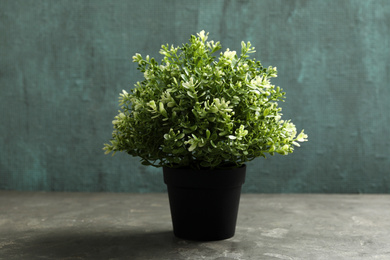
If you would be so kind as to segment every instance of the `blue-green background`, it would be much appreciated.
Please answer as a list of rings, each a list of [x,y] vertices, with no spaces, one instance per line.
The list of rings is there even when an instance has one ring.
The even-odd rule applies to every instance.
[[[287,91],[287,100],[282,105],[285,119],[291,118],[299,130],[304,128],[310,140],[291,155],[270,157],[248,163],[247,179],[243,192],[288,193],[293,192],[358,193],[390,193],[390,140],[389,136],[390,110],[390,1],[382,0],[325,1],[321,0],[215,1],[163,1],[159,0],[139,1],[103,0],[79,1],[0,0],[0,189],[13,190],[151,192],[165,191],[161,169],[141,166],[137,158],[118,153],[113,157],[103,154],[102,147],[111,137],[112,121],[118,110],[117,98],[122,89],[129,89],[143,76],[131,61],[134,53],[148,54],[160,60],[159,49],[162,44],[180,45],[202,29],[210,33],[209,38],[222,43],[224,49],[239,50],[241,41],[251,41],[258,51],[253,56],[267,66],[277,66],[280,76],[272,82]]]

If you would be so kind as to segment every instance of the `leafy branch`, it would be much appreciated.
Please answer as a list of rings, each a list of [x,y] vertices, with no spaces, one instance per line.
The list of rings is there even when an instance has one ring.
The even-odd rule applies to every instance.
[[[299,146],[299,142],[307,141],[307,135],[302,131],[297,135],[296,126],[290,121],[281,120],[282,114],[277,102],[285,100],[285,93],[282,89],[271,84],[271,78],[278,76],[276,67],[264,68],[258,60],[248,58],[256,51],[250,42],[241,42],[241,54],[228,50],[215,54],[222,48],[219,42],[207,41],[209,35],[202,31],[196,36],[192,35],[189,44],[184,44],[180,47],[162,45],[160,52],[164,56],[160,63],[146,55],[144,59],[140,53],[133,56],[133,61],[138,63],[138,68],[144,75],[144,80],[136,83],[130,93],[123,91],[119,98],[120,110],[113,122],[114,129],[110,143],[105,145],[104,150],[108,153],[122,151],[134,156],[139,156],[144,165],[176,167],[189,166],[196,168],[208,167],[210,168],[232,166],[237,167],[257,157],[263,157],[267,154],[273,155],[277,153],[285,155],[293,152],[295,146]]]

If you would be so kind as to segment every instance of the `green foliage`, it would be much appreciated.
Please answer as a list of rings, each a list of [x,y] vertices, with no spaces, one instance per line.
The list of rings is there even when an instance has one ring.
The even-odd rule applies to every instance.
[[[276,153],[286,155],[293,152],[294,145],[299,146],[298,142],[307,141],[307,135],[302,132],[298,135],[294,124],[289,121],[281,120],[281,110],[277,102],[283,100],[285,94],[281,88],[271,85],[270,78],[278,76],[275,67],[264,68],[259,61],[249,58],[249,54],[256,52],[250,43],[241,42],[241,54],[228,50],[215,54],[222,48],[219,42],[207,41],[208,35],[202,30],[197,37],[192,34],[190,42],[179,47],[163,45],[160,52],[164,57],[160,64],[148,56],[144,58],[138,53],[132,59],[138,64],[138,68],[144,75],[144,80],[137,83],[130,94],[123,90],[119,99],[121,109],[113,122],[114,128],[111,142],[104,147],[106,153],[124,151],[131,155],[141,157],[142,164],[155,166],[182,167],[186,166],[195,168],[210,167],[238,167],[244,163],[258,157]]]

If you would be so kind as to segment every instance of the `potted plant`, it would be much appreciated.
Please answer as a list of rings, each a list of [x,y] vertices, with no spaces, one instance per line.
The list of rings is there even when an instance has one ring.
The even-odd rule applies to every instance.
[[[264,68],[259,61],[249,58],[249,54],[256,52],[252,44],[241,42],[241,54],[229,50],[221,51],[221,42],[207,41],[209,35],[202,31],[196,36],[192,35],[189,43],[178,47],[163,45],[160,51],[163,57],[160,63],[148,56],[144,58],[139,54],[134,55],[132,60],[138,64],[138,68],[144,75],[144,81],[136,83],[135,87],[129,93],[124,90],[119,99],[121,109],[113,122],[114,128],[111,141],[103,147],[106,153],[124,151],[131,155],[140,157],[142,164],[163,167],[164,180],[168,188],[174,233],[178,237],[195,240],[216,240],[229,238],[234,235],[241,188],[245,178],[245,163],[259,157],[276,153],[286,155],[293,152],[294,146],[299,146],[298,142],[307,141],[307,135],[302,131],[297,135],[296,127],[292,122],[281,119],[281,108],[277,106],[279,101],[283,101],[285,94],[282,89],[271,84],[270,79],[278,75],[275,67]]]

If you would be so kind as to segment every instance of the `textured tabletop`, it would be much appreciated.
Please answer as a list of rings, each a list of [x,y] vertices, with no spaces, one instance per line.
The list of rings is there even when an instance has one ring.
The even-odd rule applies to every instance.
[[[66,260],[101,259],[140,259],[144,260],[185,259],[223,260],[278,259],[390,259],[390,195],[355,195],[285,194],[281,195],[261,194],[242,194],[235,237],[227,240],[212,242],[198,242],[181,240],[173,236],[167,194],[90,193],[53,193],[0,191],[0,260],[27,259],[62,259]]]

